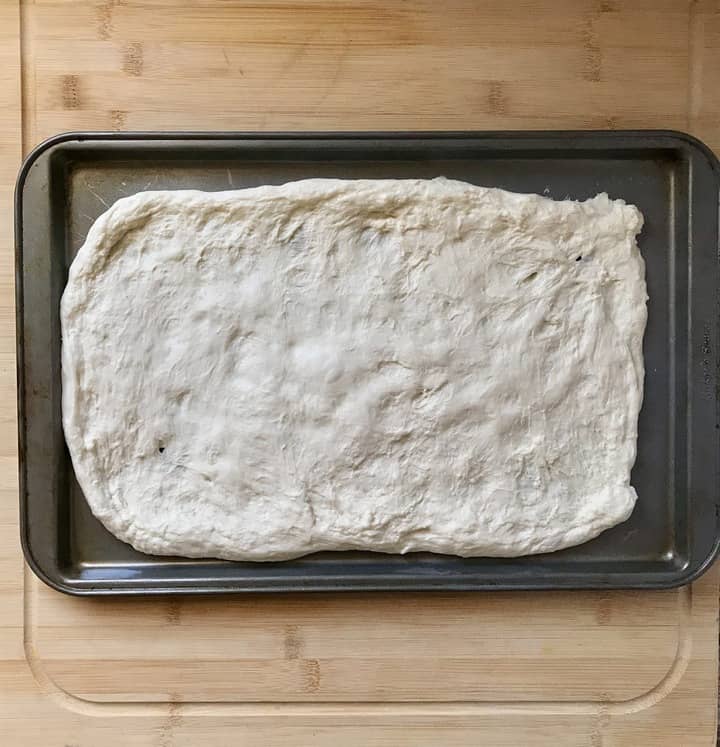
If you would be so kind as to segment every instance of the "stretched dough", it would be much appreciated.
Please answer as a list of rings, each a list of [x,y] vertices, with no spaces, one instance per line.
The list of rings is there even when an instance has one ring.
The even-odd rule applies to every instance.
[[[629,517],[637,496],[628,479],[634,460],[643,382],[642,340],[646,319],[644,264],[635,241],[643,220],[637,208],[603,194],[584,202],[559,201],[445,180],[310,180],[229,192],[149,191],[119,200],[95,222],[71,267],[61,306],[64,428],[75,471],[92,511],[114,535],[146,553],[263,561],[289,558],[320,550],[361,549],[397,553],[420,550],[469,556],[513,556],[551,551],[583,542]]]

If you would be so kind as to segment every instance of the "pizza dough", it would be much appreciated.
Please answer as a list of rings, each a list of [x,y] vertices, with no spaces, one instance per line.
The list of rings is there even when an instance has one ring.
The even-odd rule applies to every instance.
[[[488,189],[447,180],[310,180],[231,192],[149,191],[119,200],[96,221],[72,265],[62,303],[63,422],[75,471],[92,511],[114,535],[147,553],[262,561],[289,558],[320,550],[362,549],[395,553],[423,550],[467,556],[513,556],[551,551],[583,542],[629,517],[637,497],[628,480],[634,460],[643,382],[642,340],[646,319],[644,264],[635,241],[643,220],[637,208],[603,194],[582,203]]]

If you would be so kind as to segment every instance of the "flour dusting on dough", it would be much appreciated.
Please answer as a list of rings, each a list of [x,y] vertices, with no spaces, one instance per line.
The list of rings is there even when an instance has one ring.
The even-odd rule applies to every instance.
[[[635,241],[643,220],[637,208],[603,194],[584,202],[559,201],[445,180],[310,180],[229,192],[149,191],[119,200],[96,221],[72,265],[62,303],[63,423],[76,474],[92,511],[113,534],[144,552],[252,560],[284,559],[319,550],[360,549],[399,553],[421,550],[462,555],[513,556],[550,551],[583,542],[629,517],[637,496],[630,485],[643,383],[642,339],[646,321],[645,267]]]

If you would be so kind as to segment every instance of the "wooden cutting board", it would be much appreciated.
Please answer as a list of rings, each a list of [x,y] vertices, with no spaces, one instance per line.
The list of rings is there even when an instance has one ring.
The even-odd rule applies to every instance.
[[[17,525],[11,210],[12,185],[21,154],[43,138],[68,129],[483,129],[667,127],[689,130],[720,150],[720,96],[714,86],[720,73],[720,7],[714,2],[592,0],[382,1],[247,2],[138,0],[96,2],[0,0],[0,593],[0,744],[37,747],[287,745],[628,745],[712,745],[715,738],[719,568],[688,588],[663,592],[307,595],[135,600],[75,599],[52,592],[22,566]]]

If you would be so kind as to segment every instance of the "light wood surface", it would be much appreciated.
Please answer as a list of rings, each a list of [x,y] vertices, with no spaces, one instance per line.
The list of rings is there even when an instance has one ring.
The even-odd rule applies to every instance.
[[[0,0],[0,578],[0,744],[61,747],[208,745],[583,745],[589,747],[715,744],[718,566],[688,589],[657,592],[307,596],[141,600],[73,599],[48,590],[22,565],[17,528],[11,194],[21,152],[49,135],[71,129],[464,129],[611,127],[668,127],[689,130],[720,151],[720,10],[718,3],[659,0],[495,0],[481,1],[249,2],[134,0],[97,2]]]

